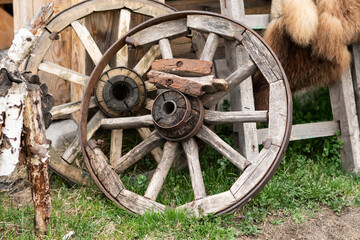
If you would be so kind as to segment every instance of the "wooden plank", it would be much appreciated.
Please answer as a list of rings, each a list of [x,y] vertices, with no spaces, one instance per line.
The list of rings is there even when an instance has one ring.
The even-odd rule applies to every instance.
[[[81,105],[81,101],[76,101],[78,102],[73,102],[60,105],[53,107],[50,112],[52,115],[53,119],[55,119],[75,112],[79,110],[80,110]],[[90,98],[89,109],[92,108],[97,107],[97,105],[94,97]]]
[[[213,195],[197,200],[194,201],[178,207],[180,209],[185,208],[194,211],[195,215],[198,216],[219,212],[235,204],[236,200],[232,193],[229,191]]]
[[[222,79],[215,79],[212,75],[200,77],[182,77],[172,74],[158,71],[152,70],[147,74],[148,82],[152,83],[159,87],[174,89],[189,95],[192,96],[200,96],[207,92],[211,92],[222,91],[227,89],[227,82]]]
[[[2,8],[0,8],[0,49],[7,49],[11,46],[13,38],[14,38],[14,22],[13,17]]]
[[[209,124],[221,124],[226,123],[247,122],[267,122],[268,118],[268,112],[266,111],[236,111],[224,112],[208,110],[205,110],[205,117],[204,121]]]
[[[160,192],[164,182],[172,164],[173,164],[175,159],[180,152],[179,149],[179,144],[174,142],[167,141],[164,146],[163,155],[150,181],[145,193],[144,197],[145,197],[151,200],[156,201],[157,197]]]
[[[188,163],[188,167],[189,171],[194,195],[194,199],[197,200],[206,197],[206,192],[200,164],[199,159],[199,151],[198,146],[196,142],[193,138],[190,139],[184,142],[182,142],[182,144],[186,158]]]
[[[74,8],[68,9],[66,12],[62,13],[61,17],[58,17],[52,20],[47,27],[51,32],[56,31],[58,32],[65,28],[69,23],[82,18],[94,12],[108,11],[112,10],[116,10],[126,8],[136,13],[144,14],[150,16],[159,16],[167,14],[174,11],[170,9],[165,5],[159,4],[153,1],[139,0],[135,1],[131,0],[120,0],[116,1],[112,0],[93,0],[91,1],[85,1],[80,5]]]
[[[76,137],[70,145],[62,155],[62,159],[63,159],[70,164],[74,161],[78,154],[81,152],[80,137],[78,134]],[[87,139],[89,140],[98,129],[100,127],[101,119],[105,118],[106,117],[104,113],[100,110],[90,119],[90,120],[87,125]]]
[[[270,52],[260,40],[254,35],[250,32],[246,31],[243,35],[244,39],[242,42],[243,45],[264,76],[269,83],[272,83],[283,79],[282,74],[280,69]]]
[[[351,70],[352,78],[353,82],[354,90],[356,105],[358,120],[360,123],[360,42],[358,42],[351,45],[351,51],[353,59],[352,58]]]
[[[153,45],[148,51],[141,59],[136,65],[133,70],[139,74],[141,76],[142,76],[150,69],[151,65],[155,59],[161,56],[159,45]],[[147,88],[148,90],[148,87]]]
[[[342,155],[342,159],[344,168],[348,171],[360,172],[360,147],[359,124],[356,111],[354,95],[353,90],[353,86],[350,69],[349,69],[342,75],[342,80],[335,84],[330,88],[330,96],[332,107],[334,120],[339,120],[340,122],[341,135],[340,136],[344,143],[344,147],[341,151]]]
[[[105,118],[101,120],[101,127],[105,129],[122,129],[139,128],[151,126],[153,126],[153,119],[151,115],[147,115],[132,117],[111,118]]]
[[[202,60],[209,61],[209,62],[213,61],[214,56],[216,52],[219,42],[219,36],[214,33],[210,32],[208,36],[204,47],[200,58]]]
[[[238,179],[233,185],[230,190],[235,197],[237,201],[238,201],[248,194],[254,187],[258,185],[268,171],[276,157],[279,152],[280,148],[272,144],[269,149],[263,148],[255,160],[241,175]]]
[[[326,122],[321,122],[301,124],[293,125],[292,127],[290,141],[294,141],[298,140],[318,138],[319,137],[323,137],[334,136],[336,132],[336,131],[340,130],[339,123],[338,121],[328,121]],[[264,128],[262,129],[258,129],[257,132],[258,139],[259,143],[261,143],[268,139],[268,128]]]
[[[204,94],[201,98],[202,101],[205,107],[209,109],[213,106],[217,104],[224,96],[246,79],[256,72],[257,68],[253,61],[250,60],[244,64],[240,67],[238,69],[225,79],[228,85],[228,87],[226,91],[222,91],[217,93],[208,94]]]
[[[197,77],[201,76],[210,75],[212,72],[212,66],[213,66],[212,62],[203,60],[191,59],[174,58],[170,59],[159,59],[154,61],[151,66],[152,70],[154,70],[169,73],[178,75],[184,77]]]
[[[187,18],[187,25],[188,27],[196,30],[202,32],[211,33],[215,33],[227,39],[233,40],[235,35],[240,34],[241,34],[246,30],[241,26],[239,25],[227,20],[223,18],[211,16],[203,15],[188,15]]]
[[[170,43],[169,39],[165,38],[164,39],[160,39],[159,42],[160,49],[161,53],[163,59],[172,59],[173,57],[173,56]]]
[[[89,80],[89,76],[76,72],[72,70],[50,62],[46,61],[45,61],[41,63],[40,64],[38,69],[45,72],[56,76],[69,81],[86,87]]]
[[[199,138],[203,141],[208,144],[220,153],[237,167],[242,170],[244,170],[250,163],[239,153],[230,146],[217,135],[212,131],[210,129],[203,125],[199,131],[196,135]]]
[[[140,46],[148,44],[155,43],[162,39],[166,38],[170,39],[178,37],[182,35],[185,35],[188,31],[186,24],[186,19],[178,19],[180,20],[165,21],[167,22],[160,23],[144,29],[134,34],[132,37],[134,39],[135,45],[139,45]]]
[[[120,194],[116,197],[117,201],[127,209],[135,213],[142,214],[146,212],[164,212],[166,207],[162,204],[161,204],[139,195],[125,189],[124,190],[120,192]]]
[[[259,30],[262,29],[266,29],[270,21],[270,15],[268,14],[255,14],[251,15],[245,15],[244,24],[253,29]]]
[[[153,149],[159,146],[165,142],[165,140],[158,134],[156,130],[146,138],[122,157],[114,162],[113,168],[114,168],[116,172],[120,172],[125,170],[133,164],[140,160],[143,157]]]

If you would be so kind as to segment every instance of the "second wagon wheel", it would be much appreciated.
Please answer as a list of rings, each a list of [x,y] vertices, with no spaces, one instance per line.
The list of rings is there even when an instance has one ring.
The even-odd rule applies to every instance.
[[[122,35],[126,33],[130,27],[134,27],[141,18],[146,19],[146,18],[155,17],[174,12],[174,9],[164,4],[154,0],[121,0],[117,1],[109,0],[88,0],[70,7],[54,16],[48,23],[26,65],[26,70],[36,74],[40,74],[41,79],[51,79],[52,83],[58,87],[49,93],[56,94],[54,91],[62,91],[64,84],[73,84],[76,88],[87,85],[90,77],[83,72],[90,72],[95,64],[99,63],[103,54],[100,49],[100,45],[106,48],[105,43],[109,46]],[[87,171],[83,170],[79,163],[76,164],[74,160],[81,151],[79,136],[67,148],[60,157],[55,150],[51,148],[51,156],[50,167],[57,173],[72,183],[82,184],[86,184],[89,178]],[[67,63],[68,67],[61,66],[57,61],[56,52],[66,51],[69,47],[67,42],[60,38],[73,31],[72,38],[75,39],[72,47],[75,58],[80,58],[76,54],[83,49],[90,57],[92,62],[86,64],[85,69],[75,71],[77,62],[84,62],[86,59],[75,59],[75,63]],[[74,101],[66,104],[57,104],[51,111],[53,118],[58,119],[62,117],[79,111],[80,107],[81,101]],[[128,67],[135,59],[130,58],[137,53],[125,47],[114,57],[114,60],[106,67],[107,69],[114,66],[121,66]],[[99,126],[95,123],[106,116],[100,111],[93,116],[93,120],[89,122],[89,127],[88,136],[90,137]],[[144,74],[147,68],[146,62],[140,62],[134,68],[138,75]],[[90,18],[100,13],[107,19],[101,19],[111,26],[111,29],[104,28],[95,18]],[[160,53],[157,49],[153,48],[146,54],[149,59],[156,58]],[[121,142],[122,136],[121,130],[113,130],[114,142]],[[97,41],[91,34],[87,27],[92,27],[92,31],[96,33],[103,32],[102,39]],[[149,133],[149,129],[139,129],[139,133],[145,138]],[[90,108],[96,107],[95,101],[92,98]],[[155,157],[159,159],[159,151],[153,150]],[[51,48],[57,49],[55,53],[49,54]],[[90,22],[90,26],[85,25],[85,19]],[[58,82],[64,82],[60,86]],[[115,155],[118,151],[113,151]],[[66,94],[69,91],[65,89]]]
[[[255,32],[240,23],[220,15],[207,12],[184,11],[149,20],[133,29],[115,43],[106,53],[94,70],[84,96],[81,108],[81,133],[82,149],[88,169],[100,189],[116,204],[134,213],[143,213],[147,211],[164,211],[167,207],[192,209],[196,214],[221,213],[228,212],[245,203],[259,192],[273,175],[281,160],[288,144],[291,125],[292,107],[289,86],[281,66],[273,52]],[[153,130],[149,136],[134,146],[113,162],[109,161],[102,147],[101,141],[87,140],[87,118],[92,92],[97,91],[113,77],[102,74],[109,60],[127,43],[139,49],[145,46],[160,47],[162,59],[147,62],[153,67],[143,82],[150,81],[165,89],[158,92],[154,101],[151,114],[133,117],[103,118],[98,124],[105,129],[126,129],[148,127]],[[269,111],[221,111],[210,110],[228,93],[254,73],[258,68],[269,82]],[[211,125],[232,124],[246,122],[263,122],[268,125],[267,138],[264,142],[261,150],[254,159],[247,159],[211,129]],[[212,60],[216,51],[223,40],[232,42],[237,48],[243,47],[249,55],[249,60],[234,71],[224,79],[215,79],[212,75]],[[173,44],[177,38],[191,34],[192,30],[203,32],[207,37],[200,59],[183,59],[173,55]],[[163,153],[159,163],[147,164],[144,158],[152,149],[163,145]],[[188,171],[172,171],[171,167],[179,153],[185,156],[184,160],[188,166]],[[217,161],[208,159],[210,147],[221,155]],[[140,174],[149,165],[148,180]],[[222,172],[223,165],[229,165],[233,171]],[[209,145],[205,151],[199,151],[199,146],[205,144]],[[129,91],[131,87],[122,87],[124,91]],[[209,172],[206,168],[211,168],[214,172]]]

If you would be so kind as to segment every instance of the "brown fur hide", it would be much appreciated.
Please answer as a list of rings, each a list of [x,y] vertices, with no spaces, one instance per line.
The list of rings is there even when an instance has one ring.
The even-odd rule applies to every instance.
[[[305,88],[330,85],[341,79],[341,75],[350,66],[351,56],[347,46],[352,43],[360,40],[360,0],[316,0],[315,2],[311,0],[284,0],[282,7],[282,15],[272,20],[264,34],[264,39],[274,51],[281,63],[288,78],[292,93]],[[253,76],[255,101],[257,109],[267,109],[268,101],[268,86],[262,74],[258,72]]]

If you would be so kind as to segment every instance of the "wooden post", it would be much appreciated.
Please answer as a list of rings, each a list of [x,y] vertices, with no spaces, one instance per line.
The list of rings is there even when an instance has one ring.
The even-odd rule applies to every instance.
[[[25,145],[27,153],[27,160],[26,158],[29,179],[31,187],[32,199],[34,203],[34,227],[37,235],[43,235],[47,233],[47,226],[50,220],[51,208],[50,186],[48,173],[49,151],[49,144],[45,134],[45,127],[42,110],[41,93],[40,87],[37,85],[28,85],[28,94],[25,99],[24,118],[24,127],[26,128],[25,141]]]
[[[353,83],[351,77],[351,73],[349,68],[343,75],[342,80],[335,84],[334,86],[330,87],[330,95],[334,120],[340,121],[340,127],[341,133],[340,137],[344,143],[344,148],[342,151],[342,158],[344,167],[348,171],[353,171],[357,172],[360,171],[360,140],[359,123],[356,108]]]
[[[258,153],[258,146],[256,124],[254,123],[243,123],[241,124],[234,124],[235,139],[234,141],[238,148],[240,146],[239,150],[251,163]],[[252,82],[251,78],[249,78],[241,83],[239,87],[234,89],[230,94],[231,111],[236,111],[240,110],[245,111],[254,111],[255,107],[252,86]],[[248,61],[248,55],[245,49],[241,45],[235,46],[230,44],[230,42],[226,42],[225,47],[227,62],[231,72],[233,72],[239,67]],[[227,16],[239,21],[244,21],[245,11],[243,1],[233,0],[220,0],[221,11],[223,15]]]

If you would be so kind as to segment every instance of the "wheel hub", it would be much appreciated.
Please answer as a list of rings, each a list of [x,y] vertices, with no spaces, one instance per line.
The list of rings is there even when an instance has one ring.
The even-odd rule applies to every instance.
[[[144,82],[138,74],[131,70],[123,67],[119,67],[111,69],[103,74],[100,79],[96,87],[96,91],[95,96],[99,106],[108,116],[113,117],[128,116],[134,114],[139,111],[144,104],[146,99],[146,90]]]
[[[186,96],[181,92],[173,90],[169,90],[158,95],[154,102],[152,110],[152,115],[155,126],[161,136],[166,139],[172,141],[184,141],[194,136],[199,130],[202,124],[204,117],[204,109],[199,99],[194,97]]]

